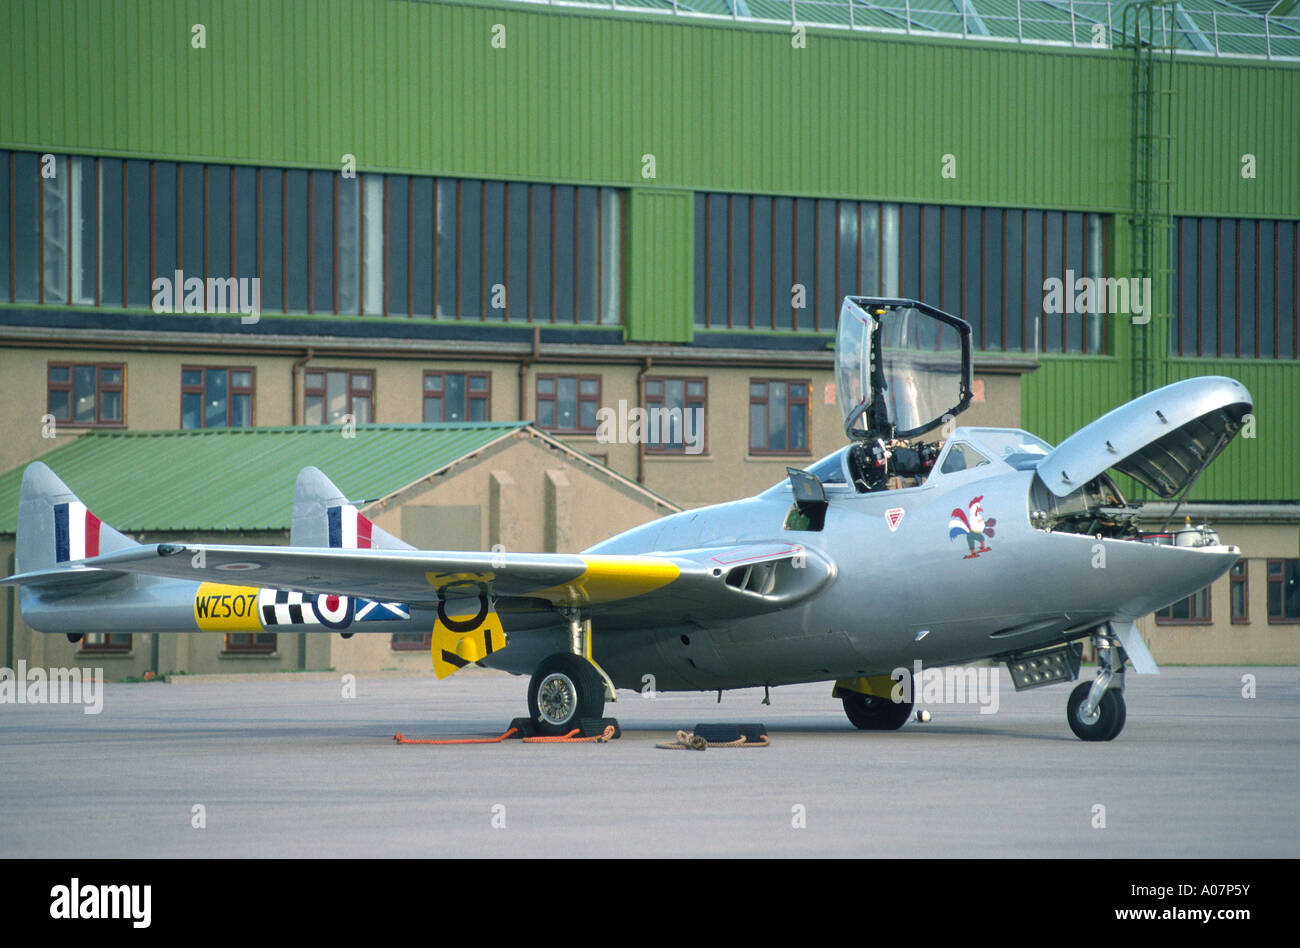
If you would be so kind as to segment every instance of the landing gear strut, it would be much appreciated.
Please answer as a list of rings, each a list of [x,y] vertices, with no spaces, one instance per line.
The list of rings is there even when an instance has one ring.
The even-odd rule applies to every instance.
[[[529,713],[540,734],[550,736],[564,735],[581,726],[583,720],[598,721],[602,718],[606,700],[616,700],[616,694],[610,677],[590,658],[590,620],[582,620],[575,611],[565,614],[569,624],[571,652],[553,654],[543,660],[533,673],[528,692]]]
[[[1098,661],[1098,677],[1092,682],[1081,682],[1072,692],[1067,702],[1067,720],[1075,735],[1085,741],[1108,741],[1114,739],[1123,729],[1126,719],[1126,705],[1123,697],[1124,679],[1124,653],[1119,641],[1103,632],[1098,632],[1091,636]]]

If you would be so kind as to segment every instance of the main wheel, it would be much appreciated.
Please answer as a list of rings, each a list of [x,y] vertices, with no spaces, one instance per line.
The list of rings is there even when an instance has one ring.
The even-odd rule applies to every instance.
[[[528,691],[529,714],[542,735],[564,735],[578,727],[581,718],[600,719],[603,715],[605,699],[604,683],[598,672],[586,659],[571,653],[558,653],[543,660],[533,674]]]
[[[910,716],[914,705],[913,701],[894,702],[891,698],[865,695],[854,693],[845,693],[841,697],[846,716],[856,728],[864,730],[895,730],[901,728]]]
[[[1090,721],[1082,716],[1081,709],[1092,686],[1092,682],[1081,682],[1072,692],[1067,702],[1067,719],[1072,730],[1079,739],[1086,741],[1108,741],[1114,739],[1123,729],[1126,719],[1126,706],[1122,692],[1107,689],[1099,703],[1095,719]]]

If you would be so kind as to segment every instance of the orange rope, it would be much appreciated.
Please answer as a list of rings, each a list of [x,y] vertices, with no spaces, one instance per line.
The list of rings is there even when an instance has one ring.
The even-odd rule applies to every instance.
[[[491,738],[461,739],[417,739],[407,738],[399,732],[394,735],[393,739],[396,744],[456,745],[501,743],[519,731],[512,727],[499,737]],[[578,737],[580,729],[574,729],[562,736],[522,737],[524,743],[585,743],[589,742],[604,743],[614,739],[615,729],[613,725],[607,725],[601,735],[586,737]]]
[[[404,737],[400,732],[395,734],[393,739],[396,744],[421,744],[442,745],[498,743],[502,742],[517,732],[517,728],[511,728],[500,736],[495,738],[461,739],[447,739],[443,740],[421,739],[413,739]]]
[[[592,742],[603,743],[612,740],[616,729],[611,725],[607,725],[602,734],[588,737],[575,737],[580,733],[580,729],[575,728],[563,736],[543,736],[522,738],[525,743],[581,743]]]

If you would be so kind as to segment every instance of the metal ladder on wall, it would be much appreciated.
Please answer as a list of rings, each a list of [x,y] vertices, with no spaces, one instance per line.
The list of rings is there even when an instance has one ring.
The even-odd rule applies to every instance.
[[[1172,313],[1173,286],[1172,245],[1172,106],[1175,53],[1176,3],[1151,0],[1125,5],[1122,17],[1123,47],[1132,49],[1131,209],[1130,276],[1150,280],[1149,323],[1132,325],[1132,397],[1137,397],[1163,384],[1164,355]]]

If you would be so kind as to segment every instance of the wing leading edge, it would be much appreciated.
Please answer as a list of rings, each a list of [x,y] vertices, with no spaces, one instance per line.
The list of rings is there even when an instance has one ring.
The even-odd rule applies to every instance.
[[[821,589],[835,577],[835,565],[820,552],[786,543],[765,543],[658,554],[626,555],[471,552],[433,552],[413,550],[330,549],[232,545],[160,544],[137,547],[81,561],[84,567],[198,581],[236,583],[319,594],[331,594],[452,609],[478,599],[509,612],[539,612],[574,609],[593,617],[640,617],[640,624],[748,616],[788,608]]]

